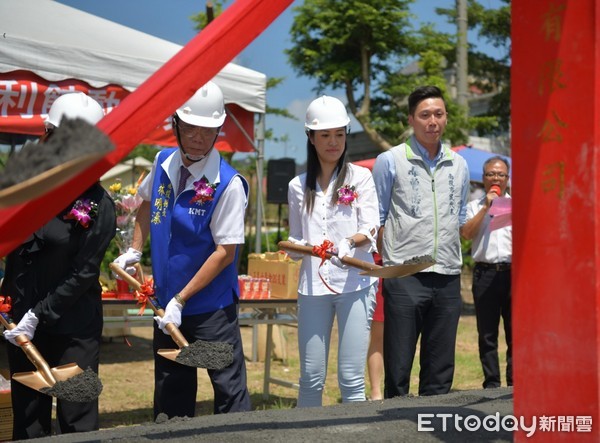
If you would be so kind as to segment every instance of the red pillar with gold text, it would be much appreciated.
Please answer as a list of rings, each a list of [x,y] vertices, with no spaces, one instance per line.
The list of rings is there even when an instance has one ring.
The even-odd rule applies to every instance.
[[[536,416],[538,429],[530,439],[522,431],[516,434],[517,441],[598,441],[600,434],[599,398],[599,268],[600,201],[598,197],[599,113],[600,46],[598,32],[600,2],[593,0],[554,0],[548,1],[512,0],[512,87],[513,225],[513,309],[514,413],[516,417],[523,416],[528,424]],[[542,430],[544,423],[549,431]]]

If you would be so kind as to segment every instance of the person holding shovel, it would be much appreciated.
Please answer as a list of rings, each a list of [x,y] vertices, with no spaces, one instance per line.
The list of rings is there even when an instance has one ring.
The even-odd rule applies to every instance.
[[[214,413],[248,411],[251,407],[246,381],[246,370],[238,319],[238,285],[236,263],[238,245],[244,243],[244,214],[247,201],[248,185],[245,179],[223,160],[214,145],[226,117],[223,95],[216,83],[208,82],[172,115],[173,130],[178,142],[178,148],[166,149],[157,154],[152,171],[141,184],[137,193],[144,199],[137,213],[132,247],[114,262],[125,270],[140,260],[145,239],[151,235],[151,252],[155,294],[165,311],[164,317],[157,316],[153,339],[155,363],[154,417],[164,413],[169,417],[193,417],[195,412],[197,385],[197,368],[180,364],[156,354],[159,349],[175,347],[166,327],[174,323],[191,345],[198,340],[230,343],[233,347],[233,363],[224,369],[208,370],[214,391]]]
[[[375,249],[375,236],[379,227],[378,218],[378,202],[371,173],[366,169],[346,162],[347,145],[346,140],[350,120],[342,101],[329,96],[322,96],[311,103],[307,109],[305,128],[307,135],[307,172],[290,181],[288,192],[289,214],[289,241],[302,244],[310,244],[324,251],[337,249],[337,255],[328,260],[307,256],[303,258],[299,276],[298,301],[298,336],[300,359],[300,371],[298,407],[314,407],[322,405],[322,395],[326,377],[331,334],[334,318],[337,317],[339,339],[338,346],[338,380],[343,402],[365,401],[364,372],[369,341],[370,323],[374,309],[377,278],[359,275],[359,269],[345,266],[340,259],[348,255],[373,264],[372,253]]]
[[[500,156],[495,156],[487,159],[483,166],[483,178],[485,194],[482,198],[471,201],[467,207],[467,221],[460,232],[465,239],[472,239],[472,256],[475,261],[472,289],[474,300],[478,334],[479,354],[484,376],[483,387],[487,389],[501,387],[501,378],[498,354],[498,335],[500,319],[502,316],[507,347],[506,364],[506,384],[512,387],[512,341],[511,318],[511,273],[512,251],[512,226],[505,226],[492,230],[491,222],[492,216],[489,212],[493,201],[499,197],[511,198],[506,190],[508,185],[510,167],[506,159]]]
[[[14,329],[4,331],[4,337],[14,345],[7,348],[11,375],[36,369],[19,347],[16,338],[22,334],[35,345],[51,368],[75,362],[83,370],[90,368],[97,374],[103,322],[100,279],[100,266],[107,248],[116,231],[116,220],[114,203],[99,183],[95,183],[67,207],[32,234],[30,238],[9,254],[6,260],[6,274],[0,289],[0,294],[12,300],[12,319],[18,323]],[[14,381],[11,385],[13,413],[13,440],[51,436],[52,397]],[[44,140],[48,140],[64,118],[79,118],[95,125],[104,115],[102,106],[82,92],[65,94],[56,99],[51,106],[45,124],[46,130],[38,149],[44,149]],[[99,426],[98,401],[75,402],[58,399],[56,408],[57,430],[59,434],[97,430]]]
[[[401,278],[386,278],[383,285],[384,307],[384,397],[388,398],[409,395],[410,375],[418,341],[420,336],[420,358],[419,395],[433,395],[449,393],[453,380],[456,336],[461,310],[460,276],[462,263],[459,229],[465,222],[469,183],[469,174],[466,161],[441,142],[447,122],[447,111],[441,90],[434,86],[423,86],[414,90],[408,97],[408,121],[414,134],[405,142],[379,155],[374,165],[373,175],[380,203],[380,220],[382,227],[378,236],[382,244],[381,253],[385,266],[402,264],[428,253],[437,263],[421,272]]]

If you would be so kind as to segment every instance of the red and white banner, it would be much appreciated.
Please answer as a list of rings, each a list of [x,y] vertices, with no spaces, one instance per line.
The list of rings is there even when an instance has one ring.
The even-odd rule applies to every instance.
[[[42,135],[44,131],[44,121],[52,104],[62,94],[78,91],[86,93],[100,103],[107,114],[119,105],[131,92],[117,85],[110,85],[100,88],[93,88],[86,83],[75,79],[54,82],[50,82],[28,71],[20,70],[7,73],[0,73],[0,132],[36,135]],[[235,104],[226,104],[227,112],[229,116],[221,130],[216,146],[219,151],[226,152],[253,152],[254,148],[252,144],[244,134],[243,130],[252,140],[254,133],[254,114]],[[166,146],[176,146],[176,141],[172,131],[171,120],[169,116],[161,125],[149,133],[142,143]],[[243,131],[235,124],[234,119],[238,121]]]

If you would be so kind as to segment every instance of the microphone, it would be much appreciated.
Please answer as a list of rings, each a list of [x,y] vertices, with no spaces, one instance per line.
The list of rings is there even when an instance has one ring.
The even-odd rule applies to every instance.
[[[496,185],[492,185],[490,188],[490,192],[494,192],[495,193],[499,196],[501,195],[501,190],[500,186]]]

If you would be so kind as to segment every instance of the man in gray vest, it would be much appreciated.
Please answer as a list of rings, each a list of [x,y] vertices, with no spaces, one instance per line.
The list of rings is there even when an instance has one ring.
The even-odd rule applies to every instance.
[[[430,255],[436,261],[435,265],[411,276],[384,280],[383,288],[384,304],[384,337],[385,399],[409,394],[410,376],[417,343],[421,336],[419,395],[435,395],[448,393],[453,382],[456,335],[461,309],[460,276],[462,261],[459,228],[465,223],[467,198],[469,193],[469,173],[466,161],[441,142],[447,122],[447,111],[441,90],[433,85],[416,88],[409,96],[409,123],[413,129],[413,135],[405,142],[379,155],[373,169],[373,175],[380,202],[380,222],[379,243],[384,265],[396,265],[419,256]]]

